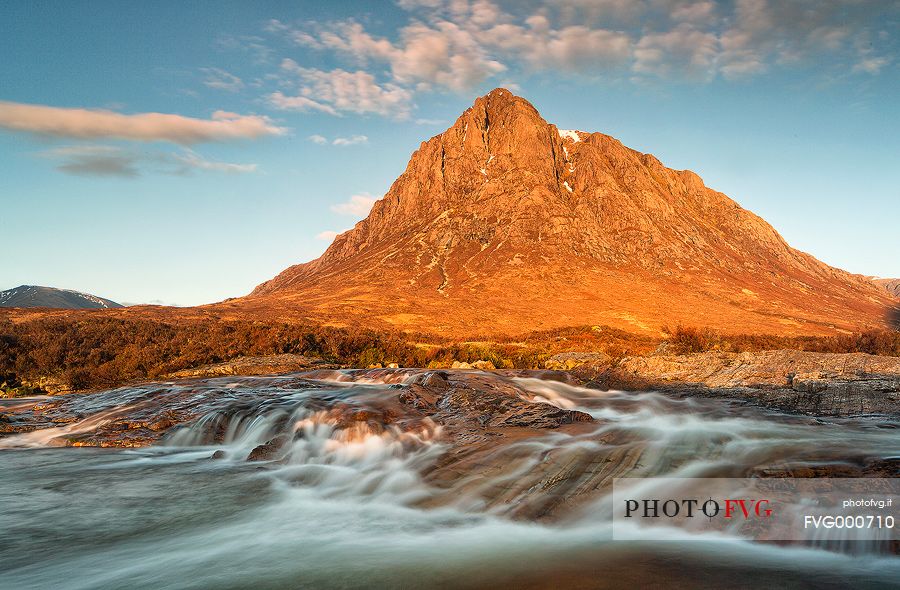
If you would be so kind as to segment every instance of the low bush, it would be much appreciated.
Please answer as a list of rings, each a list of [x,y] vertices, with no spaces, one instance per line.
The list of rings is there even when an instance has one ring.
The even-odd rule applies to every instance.
[[[60,381],[77,390],[109,387],[127,382],[158,378],[178,370],[225,361],[240,356],[257,356],[292,353],[316,357],[344,365],[360,367],[397,362],[400,366],[449,367],[454,361],[473,362],[486,359],[498,368],[539,369],[550,356],[564,351],[603,352],[615,358],[646,354],[656,349],[661,340],[604,326],[586,326],[537,332],[517,337],[504,336],[483,341],[454,342],[447,338],[396,332],[268,322],[205,320],[171,321],[76,315],[31,318],[16,322],[0,316],[0,395],[12,395],[45,378]],[[787,348],[819,352],[855,352],[900,356],[900,331],[874,330],[828,337],[790,337],[759,335],[724,335],[710,329],[680,326],[667,333],[670,352],[684,354],[715,350],[739,352]]]
[[[812,352],[841,353],[862,353],[887,356],[900,356],[900,331],[881,329],[874,329],[831,336],[785,336],[754,334],[725,335],[709,328],[688,327],[679,325],[673,330],[664,330],[668,335],[669,351],[675,354],[687,354],[715,350],[730,352],[752,352],[768,350],[788,349]]]

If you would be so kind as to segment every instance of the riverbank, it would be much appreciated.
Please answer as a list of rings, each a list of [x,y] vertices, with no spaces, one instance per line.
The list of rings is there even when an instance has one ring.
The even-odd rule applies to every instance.
[[[855,353],[841,354],[778,350],[740,353],[707,352],[683,355],[657,354],[616,359],[602,353],[564,353],[552,356],[545,363],[545,369],[563,373],[558,378],[591,388],[606,390],[642,391],[653,390],[685,397],[689,396],[734,399],[781,411],[821,416],[900,415],[900,358]],[[254,375],[339,367],[298,355],[281,355],[274,357],[245,357],[229,362],[173,373],[169,378],[202,377],[221,375]],[[497,369],[488,361],[474,361],[461,369]],[[501,375],[518,373],[500,370]]]
[[[848,416],[873,414],[900,415],[900,358],[853,353],[848,354],[818,353],[789,350],[737,353],[709,352],[684,355],[655,355],[609,359],[587,360],[569,369],[573,374],[591,387],[627,390],[658,390],[678,395],[735,399],[778,410],[796,413],[826,416]]]
[[[514,335],[472,334],[463,339],[437,335],[375,330],[371,328],[227,319],[195,308],[191,310],[133,310],[123,315],[111,310],[106,312],[0,309],[0,397],[26,392],[29,387],[39,392],[55,393],[106,389],[130,383],[162,379],[169,375],[215,365],[230,364],[241,357],[297,355],[343,367],[363,368],[379,366],[442,368],[479,364],[482,368],[511,369],[543,369],[552,358],[561,354],[604,355],[613,359],[712,352],[734,353],[791,350],[820,353],[856,353],[900,357],[900,331],[873,328],[854,333],[799,336],[756,334],[723,334],[709,329],[678,326],[671,330],[632,333],[607,326],[579,326]],[[304,370],[291,365],[284,370]]]

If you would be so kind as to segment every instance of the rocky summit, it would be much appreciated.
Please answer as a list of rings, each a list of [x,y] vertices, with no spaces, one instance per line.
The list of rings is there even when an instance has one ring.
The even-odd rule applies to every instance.
[[[250,296],[224,304],[232,308],[264,309],[338,325],[365,324],[456,335],[497,335],[577,325],[603,324],[656,335],[664,325],[704,325],[732,332],[819,334],[883,325],[893,303],[891,296],[864,277],[833,268],[789,246],[773,227],[723,194],[705,186],[697,173],[669,169],[653,156],[630,149],[609,135],[560,129],[544,120],[528,101],[502,88],[477,99],[448,130],[421,144],[389,191],[353,229],[338,236],[320,259],[291,267],[255,289]]]

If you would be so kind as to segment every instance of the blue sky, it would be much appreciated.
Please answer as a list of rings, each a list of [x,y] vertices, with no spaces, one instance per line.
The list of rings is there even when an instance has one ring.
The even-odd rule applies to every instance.
[[[444,130],[477,96],[502,85],[531,100],[547,120],[562,127],[607,133],[675,168],[688,168],[774,225],[791,244],[831,264],[862,274],[900,277],[900,56],[898,50],[899,3],[855,1],[558,0],[550,3],[422,0],[378,2],[7,2],[0,4],[0,193],[4,247],[0,256],[0,290],[27,283],[72,288],[125,302],[206,303],[246,293],[287,266],[319,256],[335,232],[350,228],[389,187],[420,142]]]

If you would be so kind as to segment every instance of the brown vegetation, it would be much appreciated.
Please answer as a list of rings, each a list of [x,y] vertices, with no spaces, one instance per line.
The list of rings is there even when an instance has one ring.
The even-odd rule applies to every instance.
[[[249,322],[218,322],[210,320],[174,323],[99,317],[70,319],[57,317],[14,323],[4,319],[0,325],[0,373],[24,381],[35,381],[41,377],[58,379],[75,390],[108,386],[124,382],[159,377],[180,369],[224,361],[238,356],[298,353],[346,362],[368,348],[382,349],[400,355],[413,347],[397,336],[362,331],[353,333],[338,329],[282,324],[264,324]]]
[[[0,382],[8,382],[8,391],[45,378],[76,390],[110,387],[125,382],[158,378],[178,370],[225,361],[240,356],[257,356],[286,353],[302,354],[349,366],[365,367],[377,364],[397,363],[403,366],[435,367],[446,366],[455,361],[489,360],[498,368],[537,368],[550,355],[563,350],[599,350],[615,356],[646,352],[657,344],[652,340],[609,328],[577,328],[532,334],[524,340],[506,337],[483,342],[455,342],[431,336],[296,324],[205,320],[168,322],[145,319],[78,315],[41,317],[15,322],[0,318]]]
[[[459,342],[428,335],[283,323],[209,319],[170,321],[89,315],[52,315],[16,321],[0,317],[0,381],[8,395],[33,393],[32,387],[45,378],[75,390],[109,387],[128,382],[159,378],[179,370],[225,361],[241,356],[260,356],[286,353],[303,354],[347,366],[360,367],[390,363],[419,367],[448,367],[453,361],[472,362],[485,359],[498,368],[541,368],[551,355],[567,351],[602,352],[614,358],[647,354],[655,350],[662,341],[604,326],[564,328],[518,336],[486,337],[482,340]],[[715,350],[735,352],[788,349],[822,352],[860,352],[900,357],[900,332],[882,330],[827,337],[796,337],[753,335],[725,335],[710,329],[679,326],[668,334],[666,351],[682,354]]]
[[[889,356],[900,356],[900,331],[877,329],[831,336],[782,336],[759,334],[726,335],[709,328],[688,327],[679,325],[674,330],[664,329],[668,336],[669,351],[676,354],[686,354],[703,352],[712,350],[726,352],[750,352],[785,349],[811,352],[844,353],[862,352],[867,354]]]

